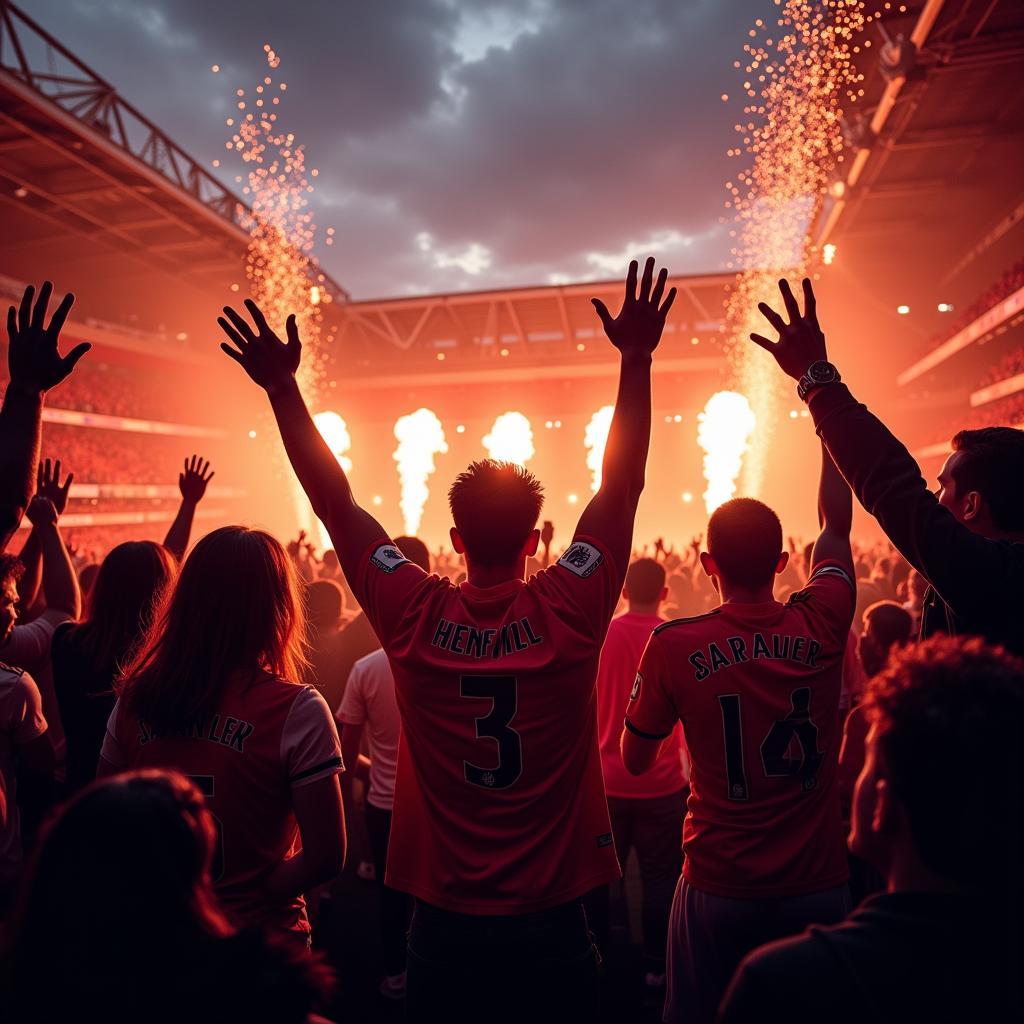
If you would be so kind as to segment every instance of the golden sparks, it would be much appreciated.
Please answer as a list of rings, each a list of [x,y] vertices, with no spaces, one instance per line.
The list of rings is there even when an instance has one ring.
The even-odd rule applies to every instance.
[[[246,263],[246,274],[252,296],[276,328],[282,330],[288,315],[295,313],[305,348],[299,375],[304,390],[315,395],[322,375],[323,353],[319,345],[323,305],[332,300],[312,251],[316,236],[316,228],[309,207],[309,194],[312,190],[304,146],[278,124],[280,113],[265,110],[262,99],[248,100],[245,89],[237,89],[239,116],[226,121],[233,130],[226,147],[236,152],[246,166],[245,184],[242,190],[252,212],[242,224],[250,234]],[[267,44],[263,49],[271,72],[280,66],[279,55]],[[253,91],[258,98],[275,82],[273,76],[267,73]]]
[[[758,426],[744,462],[741,494],[758,494],[763,477],[782,384],[770,355],[748,341],[751,331],[763,332],[764,325],[756,307],[759,301],[775,301],[779,276],[802,277],[808,272],[811,256],[807,230],[842,157],[841,115],[863,93],[853,59],[855,40],[876,15],[866,13],[862,0],[776,0],[777,21],[757,20],[744,47],[745,58],[732,64],[741,73],[740,110],[735,116],[736,142],[726,155],[745,156],[747,165],[726,187],[729,194],[725,206],[731,216],[732,260],[728,265],[739,271],[726,305],[725,328],[737,389],[747,396]]]

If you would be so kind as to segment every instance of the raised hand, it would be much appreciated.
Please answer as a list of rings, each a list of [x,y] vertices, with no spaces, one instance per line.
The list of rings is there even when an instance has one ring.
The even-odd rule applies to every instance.
[[[41,495],[36,495],[29,504],[26,511],[26,516],[34,527],[43,527],[57,525],[58,513],[52,501],[48,498]]]
[[[51,460],[47,459],[40,463],[37,473],[37,495],[49,499],[52,503],[58,516],[62,514],[66,508],[70,487],[74,479],[73,474],[69,473],[63,485],[60,484],[61,461],[57,460],[51,465]]]
[[[631,261],[627,276],[623,305],[618,315],[613,319],[604,303],[595,297],[591,300],[610,341],[625,356],[640,355],[649,356],[659,343],[667,314],[675,298],[676,288],[671,288],[662,304],[662,300],[668,273],[663,267],[652,286],[655,263],[654,257],[648,257],[637,293],[638,262]]]
[[[31,285],[26,288],[19,307],[9,306],[7,318],[7,328],[9,340],[8,359],[11,384],[29,391],[45,392],[63,381],[72,371],[79,360],[92,346],[87,343],[78,344],[64,357],[60,356],[57,346],[59,335],[74,301],[74,294],[67,293],[52,316],[48,326],[43,325],[52,289],[52,283],[46,280],[39,291],[38,297],[33,305],[35,290]]]
[[[818,323],[816,315],[816,301],[810,280],[805,278],[802,283],[804,298],[804,313],[800,313],[798,304],[787,281],[780,280],[779,287],[789,322],[765,303],[759,303],[758,308],[779,335],[778,341],[774,342],[756,333],[750,335],[751,340],[771,353],[782,370],[793,379],[799,380],[814,362],[827,360],[825,337]]]
[[[235,347],[222,342],[221,349],[240,364],[253,381],[270,393],[292,383],[300,361],[301,347],[295,315],[290,315],[286,322],[287,342],[282,342],[269,326],[263,313],[252,300],[246,299],[245,304],[256,330],[235,310],[226,306],[223,310],[226,317],[218,317],[218,323]]]
[[[546,547],[550,547],[554,536],[554,526],[552,521],[546,520],[542,523],[541,538],[541,542]]]
[[[210,464],[197,455],[193,455],[190,460],[186,459],[184,463],[184,471],[179,474],[179,487],[183,500],[193,505],[197,505],[204,496],[209,482],[214,476],[214,472],[208,472]]]

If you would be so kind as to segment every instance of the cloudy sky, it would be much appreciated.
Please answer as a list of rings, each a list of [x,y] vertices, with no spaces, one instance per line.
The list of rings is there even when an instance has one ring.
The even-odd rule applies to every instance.
[[[305,144],[308,164],[319,168],[313,205],[319,227],[335,227],[335,244],[316,250],[330,273],[357,298],[617,276],[634,253],[656,252],[676,272],[717,271],[728,253],[727,230],[720,223],[732,127],[721,94],[735,91],[738,73],[732,66],[756,17],[772,18],[773,0],[283,0],[21,0],[22,7],[203,164],[225,155],[225,118],[235,112],[235,88],[255,86],[265,72],[263,43],[270,43],[283,60],[277,74],[289,83],[279,122]],[[219,172],[234,189],[235,166],[227,159]]]

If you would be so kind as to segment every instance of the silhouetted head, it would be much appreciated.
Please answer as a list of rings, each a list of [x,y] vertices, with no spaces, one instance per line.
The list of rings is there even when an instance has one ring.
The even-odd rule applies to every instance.
[[[668,596],[668,591],[664,566],[659,562],[650,558],[641,558],[632,562],[628,567],[624,582],[623,593],[627,601],[632,604],[655,607]]]
[[[394,538],[394,544],[408,560],[415,564],[428,573],[431,571],[429,552],[424,542],[416,537],[405,535]]]
[[[1008,427],[987,427],[974,430],[962,430],[952,438],[953,452],[947,459],[939,475],[938,499],[958,520],[983,536],[1009,536],[1024,535],[1024,431]]]
[[[859,648],[862,664],[868,677],[878,674],[885,666],[893,648],[903,647],[909,642],[913,628],[913,616],[896,602],[884,600],[873,603],[865,611],[863,617],[863,630],[859,639]]]
[[[337,575],[340,571],[340,565],[336,551],[333,549],[329,549],[324,552],[322,559],[323,570],[331,576]]]
[[[150,541],[134,541],[118,545],[110,551],[98,569],[87,604],[87,615],[78,630],[84,652],[98,672],[111,672],[129,660],[153,621],[154,614],[177,575],[177,563],[169,551],[161,545]]]
[[[449,491],[449,503],[454,523],[450,536],[455,550],[466,557],[468,562],[485,567],[514,567],[519,561],[535,554],[539,541],[539,531],[536,526],[543,503],[543,489],[537,478],[518,464],[487,459],[475,462],[456,478]]]
[[[215,843],[215,825],[197,788],[179,773],[149,770],[124,774],[90,784],[59,810],[44,831],[30,869],[18,922],[18,957],[28,970],[35,955],[42,961],[35,970],[55,961],[69,970],[101,958],[116,964],[139,959],[132,951],[136,945],[167,950],[202,933],[222,936],[230,931],[214,897],[210,871]]]
[[[93,783],[60,808],[44,829],[29,868],[14,921],[12,1020],[50,1022],[97,1019],[125,1021],[140,1013],[140,999],[153,999],[156,1005],[141,1011],[141,1016],[158,1022],[182,1018],[168,1011],[168,1004],[182,1008],[178,994],[191,991],[197,999],[196,979],[203,974],[210,957],[234,931],[217,904],[210,875],[215,848],[215,825],[198,789],[179,773],[152,770],[125,774]]]
[[[160,733],[182,729],[214,711],[224,689],[232,677],[250,681],[265,673],[297,681],[304,666],[305,615],[295,569],[281,544],[269,534],[237,525],[216,530],[198,542],[185,562],[158,621],[132,664],[126,669],[124,699],[128,711]]]
[[[788,563],[788,553],[783,551],[782,525],[775,512],[762,502],[751,498],[735,498],[719,506],[709,520],[707,531],[707,552],[701,554],[701,561],[706,573],[714,580],[721,592],[722,585],[749,589],[758,589],[770,585],[777,574],[782,572]]]
[[[1019,726],[1024,716],[1024,663],[978,640],[938,636],[893,653],[889,666],[869,684],[865,702],[870,723],[864,766],[856,782],[852,803],[850,846],[853,852],[886,873],[899,864],[917,863],[950,883],[998,892],[1005,897],[1019,885],[1022,755]],[[948,771],[951,756],[956,758],[956,770]],[[951,823],[950,808],[956,808],[955,823]]]
[[[24,571],[23,563],[17,556],[7,553],[0,553],[0,644],[6,642],[18,620],[18,583]]]
[[[319,579],[308,584],[305,591],[307,619],[311,628],[319,630],[329,630],[337,628],[340,624],[345,605],[343,591],[340,585],[332,579]]]

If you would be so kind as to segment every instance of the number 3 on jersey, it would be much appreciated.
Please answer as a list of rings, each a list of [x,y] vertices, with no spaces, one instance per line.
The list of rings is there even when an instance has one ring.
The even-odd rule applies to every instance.
[[[463,762],[465,780],[470,784],[488,789],[504,789],[514,784],[522,773],[522,747],[520,734],[510,725],[517,711],[517,677],[506,675],[465,675],[460,677],[460,696],[468,699],[492,701],[488,712],[475,718],[476,738],[493,740],[497,745],[497,764],[492,767],[483,767],[468,761]]]

